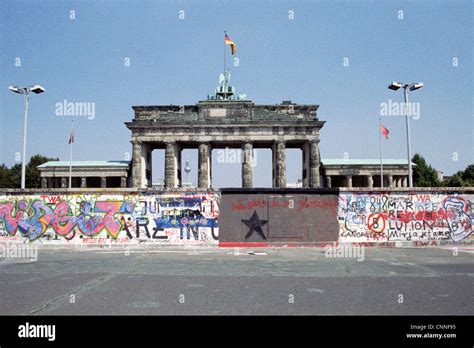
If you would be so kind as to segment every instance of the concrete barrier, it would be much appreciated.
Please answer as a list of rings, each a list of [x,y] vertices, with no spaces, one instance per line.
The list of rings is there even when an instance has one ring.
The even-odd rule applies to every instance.
[[[290,246],[325,245],[335,243],[353,243],[369,246],[436,246],[444,244],[474,244],[474,188],[416,188],[382,189],[370,188],[310,189],[263,189],[181,190],[79,189],[66,190],[62,189],[36,190],[4,190],[0,192],[0,242],[37,243],[48,245],[72,245],[138,244],[142,243],[155,244],[218,245],[223,247],[254,246]]]
[[[277,245],[328,244],[338,240],[339,229],[337,224],[338,202],[338,189],[222,189],[220,221],[221,231],[219,245],[228,247]]]
[[[105,191],[79,190],[64,191],[54,190],[43,192],[36,190],[30,190],[26,192],[8,191],[0,193],[0,240],[8,242],[28,242],[46,244],[85,244],[90,245],[147,243],[170,244],[217,244],[218,236],[219,193],[212,191],[153,191],[109,190]]]
[[[448,243],[473,243],[474,205],[474,195],[473,188],[452,189],[440,188],[430,188],[378,190],[365,190],[357,189],[341,189],[339,196],[338,218],[339,226],[339,242],[373,243],[396,242],[409,242],[397,244],[401,246],[411,244],[417,246],[430,246]]]

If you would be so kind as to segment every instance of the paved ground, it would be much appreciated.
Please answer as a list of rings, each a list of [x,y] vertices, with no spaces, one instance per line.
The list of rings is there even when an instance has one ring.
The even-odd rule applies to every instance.
[[[45,315],[68,314],[76,315],[87,314],[293,314],[437,314],[441,315],[474,314],[473,288],[474,284],[474,253],[460,251],[456,257],[450,249],[428,248],[406,249],[366,248],[362,263],[353,258],[327,258],[323,250],[314,248],[254,249],[267,255],[248,255],[249,250],[239,249],[161,247],[157,248],[131,249],[129,255],[122,249],[97,249],[71,250],[54,248],[39,249],[37,262],[14,259],[0,259],[0,314],[40,314]]]

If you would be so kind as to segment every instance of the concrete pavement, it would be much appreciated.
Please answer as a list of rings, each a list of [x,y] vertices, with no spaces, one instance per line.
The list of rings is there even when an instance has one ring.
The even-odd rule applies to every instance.
[[[32,262],[22,259],[0,259],[0,314],[82,315],[87,314],[227,315],[242,314],[286,314],[291,315],[314,314],[328,315],[333,314],[474,315],[472,291],[474,287],[474,254],[466,250],[454,255],[450,248],[416,248],[410,249],[364,248],[364,261],[359,262],[356,258],[327,258],[323,248],[227,249],[212,247],[136,247],[127,250],[115,245],[113,248],[91,249],[42,248],[38,250],[38,261]],[[253,250],[259,255],[248,255]]]

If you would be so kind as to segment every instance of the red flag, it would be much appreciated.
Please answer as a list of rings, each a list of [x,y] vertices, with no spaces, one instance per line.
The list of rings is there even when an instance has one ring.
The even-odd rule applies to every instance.
[[[70,136],[68,144],[73,144],[74,142],[74,131],[72,127],[71,129]]]
[[[385,128],[383,124],[380,124],[380,130],[382,134],[383,135],[384,135],[387,140],[389,135],[389,131],[386,127]]]

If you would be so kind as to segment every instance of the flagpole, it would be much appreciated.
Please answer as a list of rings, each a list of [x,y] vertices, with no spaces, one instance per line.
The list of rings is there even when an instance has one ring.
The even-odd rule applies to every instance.
[[[381,182],[381,186],[383,189],[383,171],[382,154],[382,142],[381,119],[379,116],[379,132],[380,150],[380,168],[381,172],[380,176]]]
[[[73,142],[74,142],[71,137],[73,136],[73,118],[71,115],[71,129],[69,143],[70,141],[70,157],[69,176],[69,189],[73,188],[72,187],[72,164],[73,146]]]
[[[224,75],[226,78],[226,31],[224,31]]]
[[[227,80],[226,63],[226,31],[224,31],[224,73],[224,99],[227,99],[226,95],[227,91]]]

